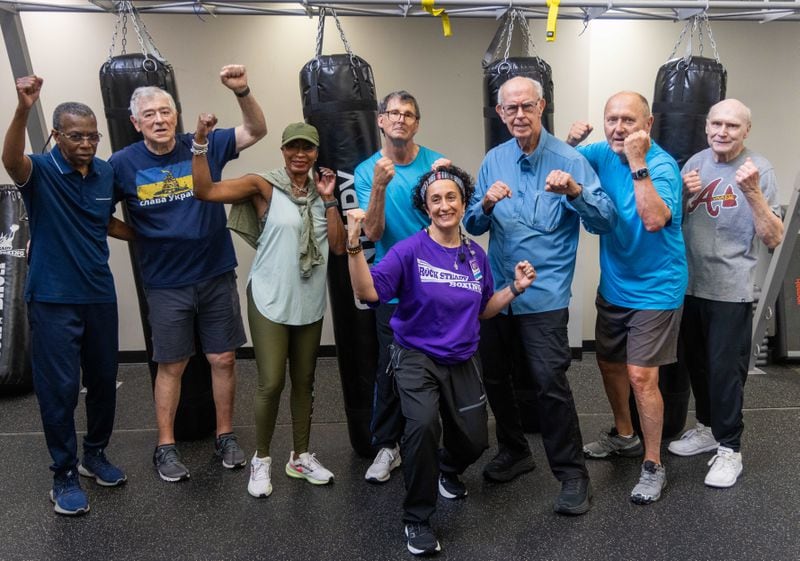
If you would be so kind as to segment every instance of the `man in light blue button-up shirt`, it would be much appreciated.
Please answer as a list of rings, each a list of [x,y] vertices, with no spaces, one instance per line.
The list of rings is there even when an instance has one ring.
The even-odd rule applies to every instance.
[[[480,346],[487,394],[495,416],[500,451],[484,470],[486,479],[507,482],[534,467],[515,400],[512,379],[515,368],[532,380],[537,397],[542,436],[551,469],[563,487],[553,506],[561,514],[581,514],[588,511],[591,491],[582,451],[582,441],[572,394],[565,374],[572,358],[567,335],[568,309],[581,221],[589,232],[600,234],[613,230],[616,218],[614,206],[602,189],[594,171],[581,154],[543,129],[540,118],[545,104],[540,83],[520,76],[504,83],[498,94],[497,112],[514,137],[488,152],[479,171],[477,188],[465,216],[466,229],[475,236],[490,231],[489,259],[497,291],[513,281],[514,263],[527,258],[537,270],[536,282],[510,304],[508,311],[482,323]]]

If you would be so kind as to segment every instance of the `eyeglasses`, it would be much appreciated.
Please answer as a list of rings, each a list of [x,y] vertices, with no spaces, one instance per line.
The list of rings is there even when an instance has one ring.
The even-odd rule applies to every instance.
[[[388,116],[389,120],[392,122],[399,122],[402,120],[409,124],[415,122],[420,118],[416,114],[404,112],[397,110],[384,111],[384,114]]]
[[[534,114],[538,108],[540,99],[534,102],[527,102],[520,104],[516,104],[502,105],[501,108],[502,113],[507,117],[513,117],[517,115],[520,109],[527,115]]]
[[[89,142],[90,144],[95,145],[99,143],[102,137],[101,133],[82,134],[76,133],[65,133],[62,131],[57,131],[59,135],[65,138],[71,142],[77,144],[81,143],[85,140]]]

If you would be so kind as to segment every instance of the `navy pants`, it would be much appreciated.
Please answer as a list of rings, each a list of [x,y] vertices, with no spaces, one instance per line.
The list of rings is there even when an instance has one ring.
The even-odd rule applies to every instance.
[[[439,364],[423,353],[395,345],[392,350],[390,371],[394,374],[405,424],[405,429],[401,444],[402,464],[406,491],[403,520],[407,523],[424,522],[435,512],[438,496],[438,478],[440,470],[459,474],[476,461],[488,446],[488,434],[486,400],[477,353],[467,361],[450,365]],[[438,450],[441,436],[444,449]]]
[[[515,397],[512,379],[515,369],[521,369],[524,375],[531,376],[536,394],[540,426],[544,446],[552,472],[559,481],[588,477],[582,450],[582,438],[573,396],[566,375],[571,359],[567,331],[568,309],[537,313],[513,315],[499,314],[493,318],[481,322],[480,352],[487,394],[496,422],[496,432],[499,446],[517,454],[527,453],[529,449],[523,430]]]
[[[696,406],[696,417],[699,422],[712,428],[713,435],[720,445],[739,451],[744,427],[742,411],[744,386],[746,381],[750,355],[752,324],[752,303],[720,302],[686,295],[680,331],[680,344],[683,362],[688,369]]]
[[[404,423],[399,401],[393,380],[388,371],[390,355],[390,348],[395,337],[389,322],[397,307],[397,304],[382,304],[377,307],[375,314],[378,345],[378,363],[375,378],[373,406],[373,410],[370,428],[371,432],[371,444],[378,448],[393,448],[400,440],[403,433]]]
[[[74,414],[81,387],[81,370],[86,390],[87,433],[83,442],[84,452],[104,449],[107,445],[113,429],[115,413],[118,342],[117,303],[95,304],[58,304],[28,301],[28,313],[31,330],[31,355],[34,387],[39,404],[45,438],[53,463],[50,468],[57,476],[76,467],[78,460]]]

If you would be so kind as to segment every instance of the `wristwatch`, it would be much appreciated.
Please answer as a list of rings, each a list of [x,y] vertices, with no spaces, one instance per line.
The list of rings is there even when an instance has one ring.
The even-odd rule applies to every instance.
[[[632,179],[635,181],[644,179],[650,176],[648,168],[644,167],[646,168],[641,168],[631,173]]]

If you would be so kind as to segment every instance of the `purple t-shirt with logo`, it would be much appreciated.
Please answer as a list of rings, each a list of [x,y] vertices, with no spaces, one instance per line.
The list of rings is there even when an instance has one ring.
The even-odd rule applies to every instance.
[[[398,306],[390,322],[396,340],[401,346],[423,352],[438,363],[453,364],[467,360],[477,351],[479,338],[479,316],[493,294],[493,280],[485,252],[477,243],[469,240],[467,249],[463,244],[458,248],[446,248],[434,242],[424,230],[395,244],[371,272],[380,301],[384,303],[398,297]]]

